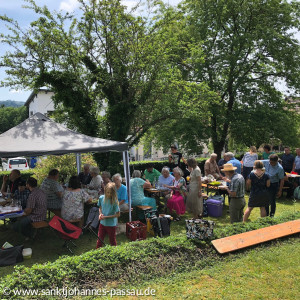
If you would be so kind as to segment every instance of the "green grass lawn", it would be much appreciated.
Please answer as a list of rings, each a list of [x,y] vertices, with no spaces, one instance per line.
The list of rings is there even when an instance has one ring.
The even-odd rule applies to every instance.
[[[144,290],[148,287],[152,289],[156,290],[155,299],[263,299],[299,299],[300,295],[300,241],[299,236],[270,243],[248,250],[242,251],[237,254],[230,254],[226,259],[211,267],[207,267],[201,270],[194,270],[190,272],[182,273],[138,284],[138,285],[115,288],[120,288]],[[143,297],[143,299],[154,299],[147,297]]]
[[[61,256],[70,254],[67,249],[62,247],[64,241],[50,228],[41,229],[36,239],[32,241],[25,242],[23,237],[10,229],[4,226],[1,220],[0,227],[0,246],[4,244],[7,240],[10,244],[16,245],[23,244],[25,248],[29,247],[33,250],[32,258],[21,263],[18,265],[24,265],[29,267],[36,263],[43,263],[49,261],[54,261]],[[89,232],[85,232],[76,242],[77,247],[73,248],[75,256],[95,248],[96,244],[96,237]],[[283,214],[281,213],[300,211],[300,202],[293,203],[292,200],[286,200],[282,198],[277,201],[277,207],[276,216]],[[184,219],[191,217],[187,213],[182,220],[178,222],[171,222],[171,235],[176,235],[179,233],[185,233],[185,223]],[[228,212],[228,203],[224,206],[222,218],[207,218],[215,221],[217,226],[223,226],[229,224],[230,220]],[[13,272],[14,267],[12,266],[0,268],[0,276],[3,276]],[[117,244],[121,244],[130,242],[124,234],[119,234],[117,237]],[[259,208],[253,210],[249,220],[254,220],[259,218]]]

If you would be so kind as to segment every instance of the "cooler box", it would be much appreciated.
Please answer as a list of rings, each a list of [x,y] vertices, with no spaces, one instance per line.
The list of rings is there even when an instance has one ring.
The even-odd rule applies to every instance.
[[[147,226],[143,223],[139,221],[134,221],[126,223],[126,236],[132,241],[138,240],[142,240],[146,239],[147,235]]]
[[[223,206],[223,202],[221,201],[216,200],[212,199],[208,199],[206,202],[207,206],[207,211],[209,216],[214,217],[220,217],[222,216]]]

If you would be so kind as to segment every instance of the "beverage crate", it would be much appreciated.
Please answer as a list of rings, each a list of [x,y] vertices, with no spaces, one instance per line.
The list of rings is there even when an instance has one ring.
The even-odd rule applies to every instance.
[[[142,240],[146,239],[147,235],[147,226],[143,223],[139,221],[134,221],[126,223],[126,236],[132,241],[138,240]]]

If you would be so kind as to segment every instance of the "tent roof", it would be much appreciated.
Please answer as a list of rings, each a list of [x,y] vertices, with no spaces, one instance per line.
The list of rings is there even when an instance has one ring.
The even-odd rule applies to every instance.
[[[124,142],[120,142],[96,138],[81,134],[64,127],[60,124],[53,121],[39,112],[34,115],[23,122],[0,135],[0,157],[34,156],[49,155],[59,155],[69,153],[103,152],[114,151],[123,151],[128,150],[128,145]]]

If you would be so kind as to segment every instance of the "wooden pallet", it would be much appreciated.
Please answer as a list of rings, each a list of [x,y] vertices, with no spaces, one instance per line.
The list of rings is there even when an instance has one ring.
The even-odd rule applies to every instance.
[[[228,253],[234,251],[255,245],[272,240],[293,234],[300,233],[300,220],[295,220],[280,224],[267,227],[247,232],[227,237],[219,239],[212,241],[213,245],[220,254]]]

